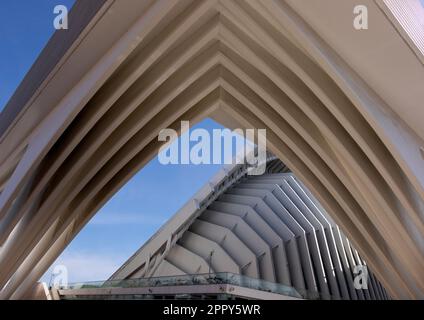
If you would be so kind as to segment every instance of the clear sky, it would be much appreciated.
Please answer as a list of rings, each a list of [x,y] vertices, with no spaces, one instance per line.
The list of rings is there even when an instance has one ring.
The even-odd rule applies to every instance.
[[[156,157],[113,197],[88,224],[54,264],[64,264],[68,267],[69,282],[106,279],[148,239],[151,235],[218,171],[219,165],[161,165]],[[71,8],[74,0],[0,0],[0,37],[2,45],[0,49],[0,110],[3,108],[55,30],[53,26],[53,8],[60,3]],[[208,119],[197,126],[211,130],[221,126]],[[50,280],[51,268],[42,279],[46,281]]]
[[[63,264],[68,268],[69,282],[106,279],[142,245],[161,225],[190,199],[195,192],[199,189],[220,169],[221,165],[162,165],[156,157],[127,183],[97,214],[73,241],[54,265]],[[207,119],[192,128],[204,128],[209,131],[215,128],[223,128],[211,120]],[[52,268],[42,279],[48,281]]]
[[[108,202],[84,228],[41,279],[49,283],[54,266],[63,265],[67,267],[70,282],[90,281],[107,279],[115,271],[152,235],[202,187],[218,172],[222,165],[207,164],[199,165],[184,165],[180,164],[166,165],[160,163],[157,156],[141,170],[117,193]],[[178,144],[183,139],[187,139],[190,132],[199,128],[205,129],[212,135],[212,129],[226,129],[211,119],[206,119],[193,127],[173,144]],[[246,141],[240,137],[233,141],[232,147],[229,153],[235,155],[237,149]],[[225,159],[224,142],[221,146],[221,161]],[[223,135],[230,135],[230,131],[224,131]],[[191,147],[198,142],[190,142]]]
[[[61,4],[66,5],[70,10],[75,0],[0,0],[0,38],[1,42],[0,53],[0,110],[3,108],[44,47],[55,30],[53,26],[53,20],[55,16],[52,9],[57,5]]]

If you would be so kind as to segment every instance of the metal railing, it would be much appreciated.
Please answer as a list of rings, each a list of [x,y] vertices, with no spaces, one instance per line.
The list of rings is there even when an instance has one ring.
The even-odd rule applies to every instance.
[[[59,287],[60,290],[81,289],[106,288],[129,288],[152,287],[177,286],[200,285],[225,284],[238,286],[262,291],[284,295],[299,298],[304,298],[295,288],[281,284],[232,273],[220,272],[222,273],[194,274],[156,277],[132,279],[114,280],[98,281],[78,283],[74,283]]]

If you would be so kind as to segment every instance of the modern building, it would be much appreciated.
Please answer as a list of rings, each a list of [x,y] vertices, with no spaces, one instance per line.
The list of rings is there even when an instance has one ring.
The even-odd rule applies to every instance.
[[[111,278],[104,282],[75,284],[59,289],[54,296],[64,299],[165,299],[228,299],[235,298],[258,299],[345,299],[363,300],[374,299],[389,299],[389,295],[349,241],[308,190],[294,176],[280,160],[270,157],[266,174],[248,176],[246,165],[228,166],[220,172],[144,244]],[[363,272],[364,280],[355,287],[355,278]],[[358,267],[365,267],[360,273]]]
[[[266,128],[268,150],[281,160],[312,194],[328,215],[346,236],[359,255],[393,299],[424,299],[424,115],[424,64],[423,8],[418,0],[362,0],[359,12],[355,0],[253,0],[237,1],[215,0],[78,0],[69,14],[69,30],[57,30],[5,108],[0,115],[0,299],[26,298],[39,279],[76,235],[106,202],[139,170],[155,156],[162,143],[156,138],[162,128],[179,128],[182,120],[194,124],[208,116],[229,128]],[[192,240],[160,249],[172,255],[180,247],[191,246]],[[328,292],[333,293],[331,285],[343,283],[341,275],[335,272],[328,280]],[[323,251],[317,251],[307,239],[310,254],[322,254],[322,271],[329,266]],[[189,225],[205,235],[209,229],[207,221]],[[306,224],[322,223],[313,211]],[[359,16],[370,21],[358,28],[354,20]],[[328,237],[320,232],[315,237],[331,244]],[[241,261],[234,261],[234,269],[245,267]],[[143,268],[144,257],[134,265]],[[296,274],[289,271],[290,281],[294,281]],[[199,249],[198,257],[210,253]],[[167,270],[164,262],[157,272]],[[215,223],[217,232],[225,227]],[[245,271],[254,272],[251,263]],[[317,287],[321,278],[315,274]],[[155,266],[149,259],[146,266]],[[131,270],[130,263],[122,270]]]

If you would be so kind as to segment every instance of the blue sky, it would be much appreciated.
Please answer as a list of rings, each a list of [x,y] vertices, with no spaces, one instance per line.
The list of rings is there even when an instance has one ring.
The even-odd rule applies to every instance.
[[[155,158],[135,176],[106,204],[73,241],[54,264],[64,264],[68,267],[69,282],[106,279],[128,258],[173,214],[218,171],[220,165],[163,165]],[[0,5],[0,37],[2,44],[0,51],[0,110],[3,108],[53,33],[53,8],[60,3],[72,8],[73,0],[23,0],[17,1],[1,0]],[[209,130],[222,127],[211,120],[207,119],[197,126]],[[49,282],[51,269],[42,278]]]
[[[97,214],[81,232],[64,252],[54,265],[62,264],[68,267],[69,282],[106,279],[124,262],[171,216],[199,189],[220,169],[221,165],[162,165],[156,157],[132,178]],[[209,119],[207,119],[192,128],[204,128],[209,131],[215,128],[223,127]],[[48,282],[51,270],[42,278]]]
[[[0,37],[2,44],[0,51],[0,110],[3,108],[31,66],[54,32],[53,21],[54,18],[53,9],[56,5],[61,4],[65,5],[70,9],[75,0],[0,0]]]

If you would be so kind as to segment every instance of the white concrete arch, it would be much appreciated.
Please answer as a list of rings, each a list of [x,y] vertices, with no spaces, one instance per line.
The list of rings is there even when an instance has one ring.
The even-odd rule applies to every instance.
[[[304,0],[240,1],[99,1],[94,14],[82,26],[66,51],[25,102],[12,99],[0,119],[0,237],[0,283],[4,297],[18,297],[48,266],[100,207],[136,172],[155,155],[159,146],[157,135],[160,129],[167,127],[179,128],[179,120],[190,120],[192,124],[208,116],[230,127],[266,128],[270,150],[287,165],[311,191],[352,242],[394,298],[422,298],[424,293],[424,170],[423,159],[424,133],[417,123],[424,118],[423,109],[416,105],[424,99],[422,90],[416,90],[416,83],[424,83],[423,65],[377,4],[370,0],[364,1],[378,27],[360,36],[343,18],[350,18],[354,1],[323,0],[318,8]],[[393,50],[380,59],[374,56],[381,53],[380,43],[390,44]],[[388,79],[389,70],[397,72],[397,79]],[[81,0],[74,10],[85,10]]]

